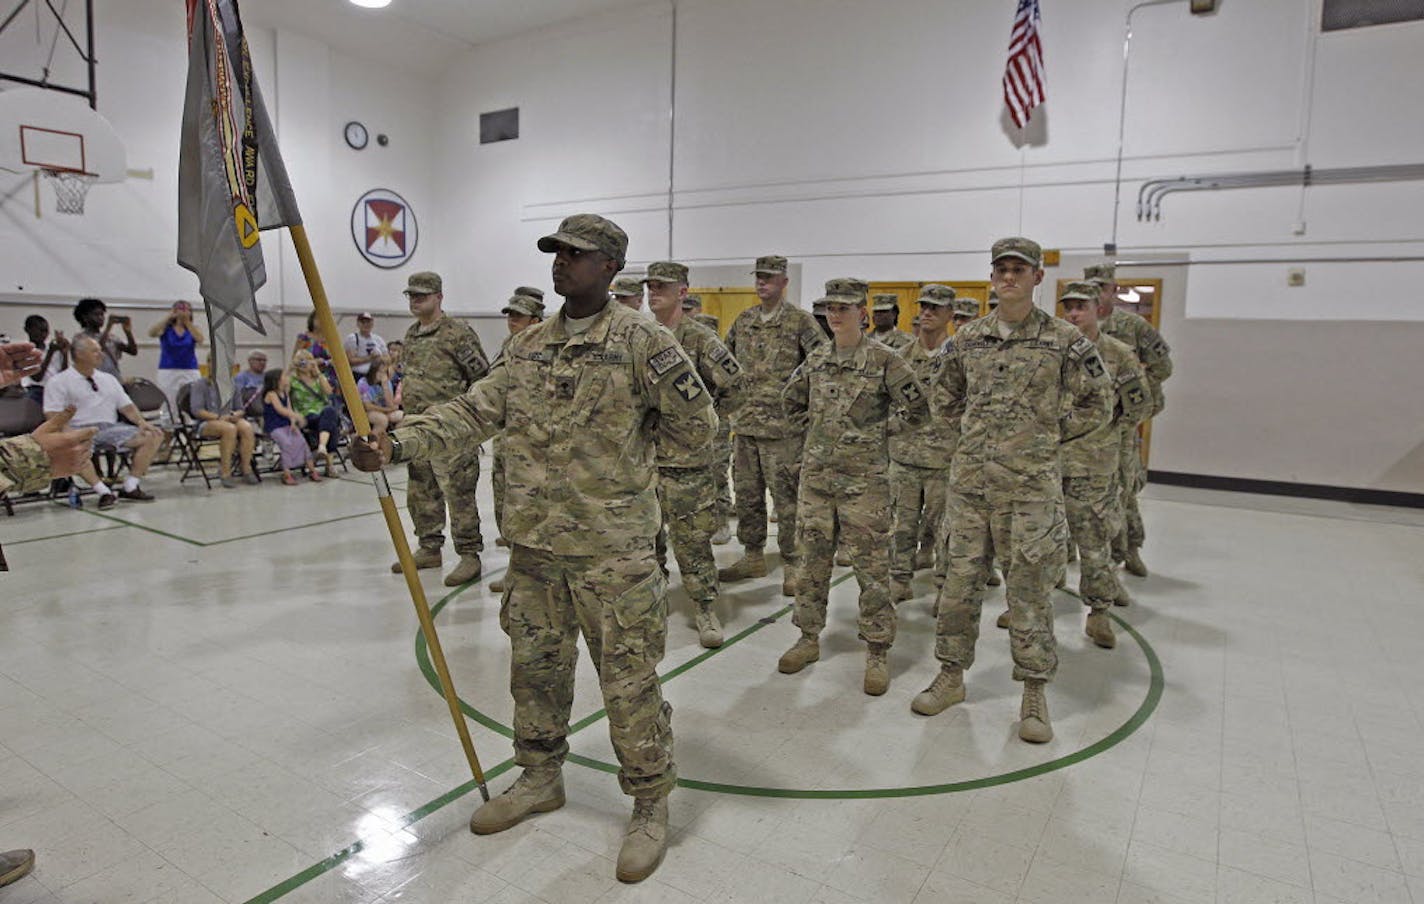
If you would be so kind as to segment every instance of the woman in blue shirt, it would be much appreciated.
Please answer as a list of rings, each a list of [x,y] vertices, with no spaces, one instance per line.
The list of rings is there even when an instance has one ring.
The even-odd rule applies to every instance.
[[[169,400],[170,412],[176,417],[178,392],[186,384],[200,378],[196,348],[204,342],[204,337],[193,324],[191,305],[184,300],[176,301],[166,319],[150,327],[149,337],[160,339],[160,358],[157,374],[157,383]]]

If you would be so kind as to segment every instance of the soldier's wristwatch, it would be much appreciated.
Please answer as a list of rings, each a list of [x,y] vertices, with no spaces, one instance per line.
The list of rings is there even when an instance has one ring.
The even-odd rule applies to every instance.
[[[391,444],[391,463],[393,464],[403,460],[402,449],[402,445],[400,439],[393,433],[387,434]]]

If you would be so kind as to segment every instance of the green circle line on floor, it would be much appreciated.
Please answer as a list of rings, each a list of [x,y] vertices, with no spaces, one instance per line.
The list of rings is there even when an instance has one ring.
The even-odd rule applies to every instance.
[[[861,789],[808,789],[764,787],[679,778],[678,787],[715,793],[761,797],[803,799],[877,799],[922,796],[971,791],[1025,780],[1070,767],[1100,754],[1123,742],[1145,724],[1159,704],[1166,683],[1160,659],[1143,635],[1113,612],[1111,618],[1134,639],[1146,659],[1149,669],[1149,686],[1142,703],[1123,724],[1098,741],[1058,758],[1009,772],[956,782],[914,786]],[[793,607],[787,606],[736,634],[719,648],[708,650],[660,677],[660,683],[666,683],[784,616]],[[430,661],[424,635],[417,631],[415,646],[419,667],[432,688],[441,693],[438,678]],[[459,709],[478,723],[506,737],[514,737],[511,729],[460,699]],[[570,752],[567,757],[569,762],[613,774],[618,772],[617,765]],[[606,712],[600,710],[570,725],[571,735],[602,719]],[[461,587],[444,597],[431,610],[432,619],[466,587]],[[853,577],[852,571],[832,581],[832,587]]]

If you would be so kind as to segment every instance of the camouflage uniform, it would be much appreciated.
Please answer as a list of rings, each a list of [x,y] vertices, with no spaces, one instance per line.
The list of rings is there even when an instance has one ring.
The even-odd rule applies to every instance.
[[[908,584],[914,575],[917,548],[935,549],[935,573],[942,577],[944,565],[940,549],[946,529],[945,506],[949,468],[958,439],[957,425],[942,418],[935,418],[916,428],[895,431],[889,439],[890,474],[893,518],[891,576],[897,584]],[[936,372],[943,359],[916,340],[898,351],[922,385],[933,388],[937,385]],[[925,287],[921,295],[921,302],[949,304],[954,298],[953,288],[933,284]]]
[[[889,645],[895,639],[895,611],[889,588],[889,552],[885,540],[891,526],[887,424],[893,411],[902,413],[904,423],[915,427],[929,419],[929,408],[924,389],[909,366],[895,351],[865,336],[854,349],[838,349],[829,342],[813,350],[788,380],[782,395],[787,414],[798,419],[809,415],[798,509],[798,553],[802,564],[793,620],[805,635],[817,635],[825,628],[830,576],[839,538],[842,550],[850,554],[860,588],[858,636],[868,643]],[[832,296],[829,301],[856,304],[857,298]]]
[[[1117,477],[1119,450],[1125,430],[1130,432],[1150,413],[1151,403],[1144,372],[1130,348],[1100,331],[1096,344],[1113,387],[1113,419],[1090,432],[1061,444],[1060,453],[1064,501],[1071,538],[1078,545],[1080,560],[1080,598],[1092,610],[1105,610],[1127,596],[1112,570],[1111,543],[1123,524]],[[1090,283],[1073,282],[1067,286],[1062,299],[1077,298],[1096,304],[1097,288]]]
[[[1132,349],[1145,370],[1152,403],[1151,418],[1161,413],[1165,406],[1162,384],[1172,375],[1173,369],[1169,346],[1154,327],[1138,314],[1114,308],[1113,312],[1100,322],[1100,331],[1124,343]],[[1127,548],[1139,548],[1145,540],[1145,530],[1137,498],[1146,483],[1146,474],[1141,460],[1140,438],[1133,427],[1131,448],[1124,447],[1119,473],[1120,489],[1125,518],[1125,527],[1113,543],[1118,559]],[[1110,265],[1096,265],[1085,269],[1086,278],[1099,284],[1110,283],[1114,277],[1114,268]]]
[[[951,467],[949,507],[953,515],[948,541],[948,572],[938,600],[936,656],[945,666],[967,669],[973,664],[980,619],[983,581],[989,566],[990,543],[1006,567],[1014,680],[1053,678],[1057,662],[1050,595],[1067,535],[1058,458],[1059,443],[1094,430],[1111,418],[1110,387],[1098,350],[1074,327],[1035,308],[1003,338],[997,311],[963,326],[945,345],[939,375],[948,418],[960,424],[960,441]],[[1017,252],[1000,252],[996,243],[994,259]]]
[[[781,392],[788,378],[813,350],[826,341],[813,316],[783,300],[769,318],[763,318],[760,305],[740,313],[726,335],[726,345],[743,369],[740,405],[729,419],[734,436],[734,476],[739,542],[749,550],[763,550],[767,536],[766,491],[770,489],[779,519],[778,544],[783,560],[794,561],[798,487],[806,418],[788,416],[781,403]],[[786,270],[785,258],[776,258],[782,273]]]
[[[873,330],[870,334],[871,338],[897,351],[911,345],[915,339],[913,335],[895,328],[891,328],[882,332]],[[873,311],[894,310],[898,312],[898,296],[893,294],[877,294],[874,298]]]
[[[38,443],[30,436],[18,436],[0,440],[0,496],[10,493],[21,494],[45,489],[50,483],[50,465],[47,457]],[[0,549],[0,571],[6,570],[3,549]]]
[[[730,473],[732,458],[732,444],[730,422],[727,411],[719,406],[719,422],[717,436],[714,444],[713,473],[717,494],[717,514],[723,525],[735,515],[730,484]],[[707,327],[720,339],[721,333],[720,322],[717,317],[702,312],[702,301],[699,295],[689,294],[683,302],[684,310],[691,312],[691,319]]]
[[[477,555],[484,550],[476,494],[480,468],[477,444],[471,444],[430,460],[412,461],[408,467],[407,504],[421,548],[438,550],[443,546],[447,504],[454,548],[462,556]],[[403,369],[403,407],[408,416],[421,414],[434,405],[456,398],[489,372],[489,366],[479,338],[469,326],[447,315],[427,327],[414,322],[404,336]],[[421,274],[411,275],[412,286]]]
[[[496,526],[503,537],[503,513],[506,488],[502,442],[500,435],[492,439],[492,463],[491,478]],[[523,286],[517,287],[501,313],[506,314],[514,313],[541,319],[544,313],[543,292],[537,288]],[[503,356],[508,345],[510,336],[505,338],[496,361]]]
[[[513,548],[499,622],[512,639],[511,690],[514,698],[515,762],[529,768],[558,767],[565,757],[580,631],[599,676],[624,793],[652,799],[666,795],[676,781],[670,706],[662,700],[656,669],[665,649],[667,585],[654,559],[653,540],[662,519],[656,493],[655,447],[678,461],[709,447],[715,420],[709,395],[673,336],[648,318],[609,302],[584,332],[570,333],[564,311],[513,336],[501,361],[466,394],[406,421],[391,435],[401,443],[395,457],[424,459],[471,446],[503,428],[509,490],[505,530]],[[620,239],[608,252],[621,260],[627,236],[603,218],[581,215],[564,220],[558,233],[540,240],[541,251],[564,245],[599,248],[588,236]]]
[[[724,522],[717,509],[716,444],[694,449],[657,448],[658,496],[668,537],[679,566],[685,592],[698,606],[710,605],[718,596],[717,568],[710,539]],[[735,404],[734,391],[741,367],[715,333],[686,316],[671,331],[716,403]],[[686,283],[686,267],[672,262],[655,262],[649,265],[647,281],[661,279]],[[657,552],[659,563],[665,561],[666,554],[660,541]]]

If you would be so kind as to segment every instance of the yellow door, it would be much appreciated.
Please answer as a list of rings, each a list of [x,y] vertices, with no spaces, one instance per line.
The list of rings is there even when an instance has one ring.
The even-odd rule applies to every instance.
[[[703,303],[703,312],[717,318],[719,336],[724,338],[733,321],[741,312],[760,303],[754,287],[747,287],[721,287],[691,288],[688,292],[701,296]]]

